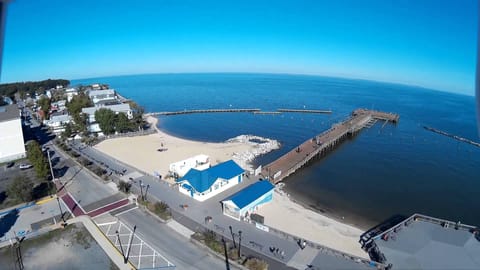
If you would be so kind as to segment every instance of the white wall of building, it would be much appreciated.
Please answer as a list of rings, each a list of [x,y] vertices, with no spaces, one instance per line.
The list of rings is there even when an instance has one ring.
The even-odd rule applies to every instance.
[[[178,162],[172,163],[169,166],[169,171],[172,173],[176,173],[179,177],[183,177],[190,169],[194,168],[198,170],[204,170],[210,167],[209,158],[209,156],[205,155],[198,155]]]
[[[195,199],[202,202],[234,186],[238,184],[239,183],[238,179],[238,175],[228,180],[222,179],[221,178],[217,179],[211,187],[210,190],[204,191],[206,192],[200,193],[194,192],[193,197]],[[179,191],[184,194],[191,197],[191,195],[190,191],[182,187],[182,184],[179,184]],[[240,178],[240,182],[243,181],[243,176],[239,174]]]
[[[6,162],[26,157],[26,152],[23,137],[23,133],[20,118],[7,121],[0,122],[0,162]]]

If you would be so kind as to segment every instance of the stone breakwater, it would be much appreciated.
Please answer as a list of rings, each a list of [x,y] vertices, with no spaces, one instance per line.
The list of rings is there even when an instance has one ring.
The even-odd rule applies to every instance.
[[[231,157],[243,168],[250,171],[253,171],[253,167],[252,162],[256,157],[266,154],[281,147],[280,142],[276,140],[253,135],[241,135],[227,140],[226,143],[244,143],[252,146],[251,150],[242,152],[235,152]]]

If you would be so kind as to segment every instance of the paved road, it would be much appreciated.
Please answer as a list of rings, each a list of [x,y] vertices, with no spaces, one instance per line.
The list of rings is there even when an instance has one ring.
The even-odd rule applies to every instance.
[[[204,202],[199,202],[178,192],[177,188],[171,187],[167,184],[150,175],[141,175],[139,171],[132,167],[122,163],[109,156],[102,153],[91,147],[85,147],[80,144],[75,147],[81,148],[83,153],[96,160],[97,162],[105,164],[114,170],[121,171],[126,175],[133,174],[140,175],[134,178],[135,183],[133,187],[134,191],[139,194],[139,180],[142,180],[144,185],[150,185],[149,193],[149,197],[166,202],[174,211],[173,215],[176,220],[190,229],[195,231],[204,227],[214,231],[219,235],[227,239],[232,240],[232,235],[229,229],[230,225],[234,234],[236,234],[235,239],[238,243],[238,232],[242,230],[242,254],[260,256],[269,263],[271,269],[293,269],[289,265],[295,265],[295,268],[302,268],[312,264],[316,266],[320,267],[318,257],[325,258],[332,262],[328,264],[339,266],[339,268],[352,268],[352,265],[358,267],[354,269],[363,269],[365,265],[355,263],[351,260],[330,254],[328,251],[315,249],[312,254],[305,256],[299,256],[303,252],[299,247],[293,237],[276,233],[266,232],[256,228],[254,225],[238,221],[223,215],[220,202],[241,187],[238,186],[226,191]],[[285,253],[283,256],[270,251],[270,247],[278,248]],[[182,213],[179,206],[185,204],[189,205],[188,210]],[[206,215],[213,218],[210,223],[204,224]]]
[[[211,255],[206,251],[191,243],[188,239],[174,231],[165,224],[150,216],[139,209],[135,209],[118,216],[120,220],[131,227],[136,225],[137,229],[136,233],[143,239],[147,240],[156,250],[160,252],[172,262],[176,265],[176,269],[193,269],[206,270],[225,269],[224,261]]]

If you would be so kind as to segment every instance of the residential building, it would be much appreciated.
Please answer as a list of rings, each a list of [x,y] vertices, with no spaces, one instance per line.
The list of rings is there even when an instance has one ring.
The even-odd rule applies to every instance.
[[[10,105],[0,107],[0,163],[7,162],[18,159],[26,157],[26,153],[23,135],[20,111],[15,103]]]
[[[271,202],[273,198],[273,194],[275,186],[267,180],[261,180],[245,188],[226,199],[222,201],[223,209],[223,214],[238,220],[250,219],[250,215],[256,212],[260,206],[265,204]]]
[[[75,88],[69,88],[65,90],[65,94],[68,102],[69,102],[74,98],[72,97],[78,95],[78,90]]]
[[[105,109],[109,109],[118,114],[119,113],[125,113],[128,119],[132,119],[133,117],[133,113],[131,109],[129,104],[118,104],[116,105],[109,105],[101,107],[90,107],[84,108],[82,109],[82,113],[84,113],[88,115],[88,120],[89,128],[88,128],[90,132],[101,132],[101,130],[98,124],[95,119],[95,112],[100,109],[104,108]]]
[[[172,163],[170,164],[169,169],[170,174],[176,177],[183,177],[190,169],[194,168],[198,170],[204,170],[210,167],[209,156],[201,154],[178,162]]]
[[[71,116],[67,114],[52,114],[49,120],[45,120],[44,123],[46,125],[52,129],[53,133],[57,135],[65,131],[65,125],[71,122],[72,120]]]
[[[216,165],[204,170],[198,170],[194,168],[190,169],[185,175],[185,176],[177,180],[178,186],[180,192],[199,201],[204,201],[242,182],[244,170],[236,163],[232,160],[230,160]]]
[[[88,93],[89,98],[90,98],[95,105],[100,102],[103,101],[116,100],[116,94],[114,89],[106,89],[104,90],[90,90]]]

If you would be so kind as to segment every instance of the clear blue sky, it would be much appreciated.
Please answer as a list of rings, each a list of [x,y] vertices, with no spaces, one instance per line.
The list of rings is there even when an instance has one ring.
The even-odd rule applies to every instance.
[[[155,0],[102,0],[67,1],[63,0],[13,0],[9,7],[6,30],[1,82],[5,82],[59,78],[73,79],[103,76],[146,73],[209,72],[262,72],[315,74],[396,82],[473,95],[477,34],[477,0],[360,0],[263,1]]]

